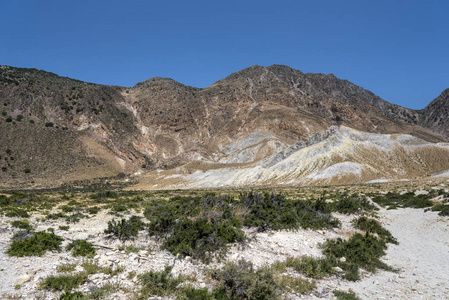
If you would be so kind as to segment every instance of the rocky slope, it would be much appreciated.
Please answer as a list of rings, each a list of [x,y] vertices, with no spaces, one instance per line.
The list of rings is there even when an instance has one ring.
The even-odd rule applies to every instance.
[[[189,164],[168,172],[160,172],[156,178],[150,174],[142,179],[139,188],[159,188],[163,186],[170,188],[205,188],[256,186],[273,186],[320,185],[374,182],[396,180],[409,180],[426,177],[438,172],[442,172],[449,169],[449,147],[445,144],[434,144],[409,135],[399,134],[392,135],[361,132],[347,127],[332,126],[328,130],[315,134],[308,140],[304,142],[299,142],[263,160],[251,164],[224,166],[217,167],[213,164],[193,165]]]
[[[445,92],[423,111],[416,111],[388,103],[369,91],[331,75],[304,73],[286,66],[275,65],[270,67],[254,66],[235,73],[204,89],[190,87],[166,78],[152,78],[131,88],[98,85],[61,77],[54,74],[33,69],[23,69],[4,66],[0,67],[0,157],[2,186],[49,186],[82,179],[115,176],[119,174],[139,174],[146,170],[169,169],[187,164],[186,169],[227,166],[240,166],[262,162],[270,157],[279,155],[306,141],[317,132],[323,132],[333,125],[341,125],[367,132],[387,134],[409,134],[430,142],[447,141],[447,122],[443,117],[448,106]]]
[[[425,127],[430,129],[442,135],[447,139],[449,138],[449,124],[448,120],[449,110],[449,89],[446,89],[421,112],[421,124]]]

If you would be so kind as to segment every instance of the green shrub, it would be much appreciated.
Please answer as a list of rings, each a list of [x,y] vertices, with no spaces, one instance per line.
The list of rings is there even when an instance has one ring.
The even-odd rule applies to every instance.
[[[61,294],[59,300],[80,300],[85,299],[85,296],[80,292],[72,292],[68,291],[63,294]]]
[[[12,202],[10,198],[8,196],[4,195],[0,195],[0,206],[9,206]]]
[[[54,291],[69,291],[83,284],[87,281],[87,274],[83,272],[73,275],[52,275],[44,279],[44,281],[40,283],[40,288],[49,290]]]
[[[352,292],[346,292],[335,290],[334,289],[333,293],[337,298],[339,300],[360,300],[360,298],[356,296],[356,294]]]
[[[144,228],[145,224],[141,221],[139,217],[133,215],[129,220],[122,219],[119,222],[112,220],[108,222],[108,228],[103,232],[122,241],[128,240],[138,235],[138,232]]]
[[[140,275],[138,277],[141,282],[143,286],[140,299],[147,299],[149,295],[165,295],[173,293],[177,289],[178,285],[184,280],[180,277],[173,277],[171,274],[172,267],[166,266],[164,270],[160,272],[151,271]]]
[[[7,249],[7,254],[11,256],[16,256],[20,257],[25,256],[41,256],[48,250],[53,250],[55,251],[60,250],[60,246],[63,239],[53,233],[49,233],[41,231],[35,233],[31,236],[25,235],[23,239],[20,238],[24,236],[16,235],[13,237],[13,241],[8,250]]]
[[[91,207],[87,209],[87,212],[90,214],[97,214],[100,210],[100,208],[95,206],[96,207]]]
[[[383,228],[379,222],[377,220],[368,218],[364,216],[361,217],[353,221],[355,229],[356,228],[365,231],[368,233],[373,233],[377,234],[380,238],[384,239],[387,243],[392,243],[397,245],[398,243],[397,241],[387,229]]]
[[[6,213],[6,216],[9,217],[15,217],[28,218],[31,216],[25,210],[18,208],[11,208],[13,209],[9,209]]]
[[[73,212],[74,208],[71,206],[65,205],[63,205],[59,207],[62,211],[66,213]]]
[[[356,195],[352,196],[346,196],[340,199],[335,201],[333,204],[334,208],[332,209],[334,210],[341,213],[348,214],[352,214],[359,213],[363,211],[371,211],[376,209],[376,207],[372,204],[365,198],[361,198]]]
[[[66,216],[66,215],[60,212],[58,213],[56,213],[48,214],[46,217],[47,220],[56,220],[60,218],[65,218]]]
[[[338,220],[331,217],[328,210],[328,206],[321,200],[312,201],[298,200],[287,200],[282,194],[268,193],[263,194],[252,192],[240,194],[240,199],[241,205],[246,212],[244,219],[244,225],[250,227],[258,227],[259,231],[270,229],[274,230],[303,228],[320,229],[338,227],[340,223]]]
[[[346,262],[343,266],[342,264],[343,270],[351,264],[353,264],[363,268],[371,272],[375,272],[378,268],[386,270],[393,270],[379,259],[384,255],[387,248],[385,241],[377,238],[369,234],[363,235],[357,233],[347,241],[345,241],[340,238],[333,240],[328,240],[323,247],[323,251],[326,256],[332,256],[338,258],[345,257]]]
[[[288,292],[292,291],[296,293],[303,294],[308,293],[315,289],[316,287],[316,283],[315,281],[311,281],[307,279],[300,278],[289,276],[284,276],[286,275],[282,276],[275,276],[275,279],[279,286],[284,290]]]
[[[71,227],[67,226],[60,225],[59,228],[60,230],[64,230],[65,231],[69,230],[69,228]]]
[[[101,267],[97,264],[91,261],[87,260],[82,263],[82,267],[84,268],[84,271],[87,275],[99,273],[103,273],[111,276],[115,276],[120,273],[124,270],[124,269],[125,268],[120,266],[115,268],[111,267]]]
[[[54,127],[54,123],[50,122],[46,122],[45,125],[45,127]]]
[[[70,263],[72,264],[66,264],[58,265],[57,267],[57,271],[60,272],[68,273],[69,272],[73,272],[75,269],[77,265],[74,263]]]
[[[28,221],[29,220],[16,220],[11,223],[13,227],[19,228],[20,229],[24,229],[28,231],[32,231],[33,229],[33,228]]]
[[[176,299],[179,300],[185,300],[183,299],[190,300],[192,299],[197,300],[212,300],[216,299],[214,296],[207,288],[199,289],[194,288],[190,287],[183,287],[181,293],[180,292]]]
[[[236,263],[229,263],[225,265],[221,271],[217,271],[214,276],[221,282],[214,290],[215,299],[278,299],[279,293],[279,285],[275,280],[271,271],[267,268],[261,268],[257,270],[254,270],[253,265],[249,262],[241,260]]]
[[[422,194],[416,196],[414,192],[409,192],[402,194],[397,193],[389,192],[387,194],[379,196],[373,197],[373,201],[382,206],[386,206],[390,209],[400,207],[424,208],[433,206],[432,200],[431,202],[430,199],[433,195],[432,193],[426,194],[428,195]]]
[[[183,218],[173,226],[173,233],[162,243],[162,248],[166,249],[175,255],[179,254],[182,256],[190,256],[208,262],[214,256],[218,258],[223,257],[226,252],[228,243],[241,242],[245,240],[245,235],[241,230],[227,224],[205,219],[200,219],[193,221],[187,218]]]
[[[77,239],[79,240],[75,240],[67,245],[66,249],[70,251],[71,249],[73,257],[74,256],[79,256],[94,257],[96,253],[96,251],[92,243],[89,242],[85,240],[81,240]]]
[[[438,204],[440,205],[435,205],[432,209],[432,211],[439,211],[439,215],[442,216],[449,216],[449,205],[445,204]]]
[[[64,217],[66,221],[67,222],[71,223],[75,223],[79,222],[82,218],[88,218],[86,217],[88,216],[78,212],[74,212],[74,213],[67,215]]]
[[[316,279],[321,279],[329,275],[334,273],[333,267],[337,266],[337,262],[334,257],[318,258],[320,259],[304,256],[300,258],[296,258],[288,257],[285,262],[287,267],[291,267],[296,271],[303,274],[308,277]]]

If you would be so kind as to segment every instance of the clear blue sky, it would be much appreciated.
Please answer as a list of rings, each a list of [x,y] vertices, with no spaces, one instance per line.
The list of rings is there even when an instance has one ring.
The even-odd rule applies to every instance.
[[[368,89],[390,102],[417,109],[423,108],[449,86],[449,1],[382,0],[364,1],[324,0],[228,1],[161,1],[126,1],[38,0],[34,1],[0,0],[0,64],[41,69],[84,81],[104,84],[130,86],[154,76],[169,77],[187,85],[205,87],[230,74],[255,64],[261,65],[284,64],[305,72],[330,73]]]

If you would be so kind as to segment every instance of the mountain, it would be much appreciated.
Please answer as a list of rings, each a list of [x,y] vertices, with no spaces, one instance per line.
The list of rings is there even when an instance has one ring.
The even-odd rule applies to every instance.
[[[442,135],[445,139],[449,139],[449,122],[448,118],[449,114],[449,89],[446,89],[424,109],[420,113],[420,124],[424,127],[428,128],[433,131]]]
[[[445,117],[448,107],[448,89],[422,111],[413,110],[386,102],[371,92],[332,75],[304,73],[286,66],[275,65],[268,67],[254,66],[232,74],[204,89],[187,86],[167,78],[151,78],[130,88],[93,84],[62,77],[46,71],[0,66],[0,168],[0,181],[2,186],[55,186],[66,182],[103,177],[138,175],[144,173],[151,177],[162,169],[173,175],[177,172],[190,173],[212,169],[241,168],[256,165],[275,166],[274,160],[312,144],[313,140],[335,126],[359,132],[413,136],[426,142],[435,143],[447,141],[449,124]],[[425,173],[442,171],[446,165],[431,165]]]

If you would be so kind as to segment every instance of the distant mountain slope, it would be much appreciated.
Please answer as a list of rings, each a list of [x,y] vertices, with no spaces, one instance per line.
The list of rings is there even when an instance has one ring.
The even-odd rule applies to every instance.
[[[172,188],[202,188],[264,186],[327,185],[334,184],[353,184],[401,180],[409,180],[430,176],[435,173],[444,171],[449,169],[449,146],[433,144],[409,135],[396,135],[367,133],[354,130],[347,127],[340,127],[332,126],[327,130],[313,136],[306,142],[293,145],[278,154],[256,163],[243,166],[233,166],[217,168],[204,166],[193,171],[182,167],[178,169],[176,175],[169,174],[165,176],[160,173],[158,180],[142,178],[139,188],[152,188],[156,182],[159,187]]]
[[[9,186],[57,185],[64,182],[80,179],[114,176],[121,173],[137,174],[158,168],[168,169],[184,165],[191,171],[206,164],[217,166],[244,166],[262,161],[274,155],[278,158],[299,145],[307,143],[314,134],[325,131],[333,125],[342,125],[366,132],[389,134],[409,134],[430,142],[448,141],[447,91],[420,112],[388,103],[369,91],[331,75],[304,73],[286,66],[275,65],[270,67],[255,66],[236,72],[204,89],[190,87],[166,78],[151,78],[130,88],[92,84],[59,76],[40,70],[0,66],[0,168],[0,185]]]

